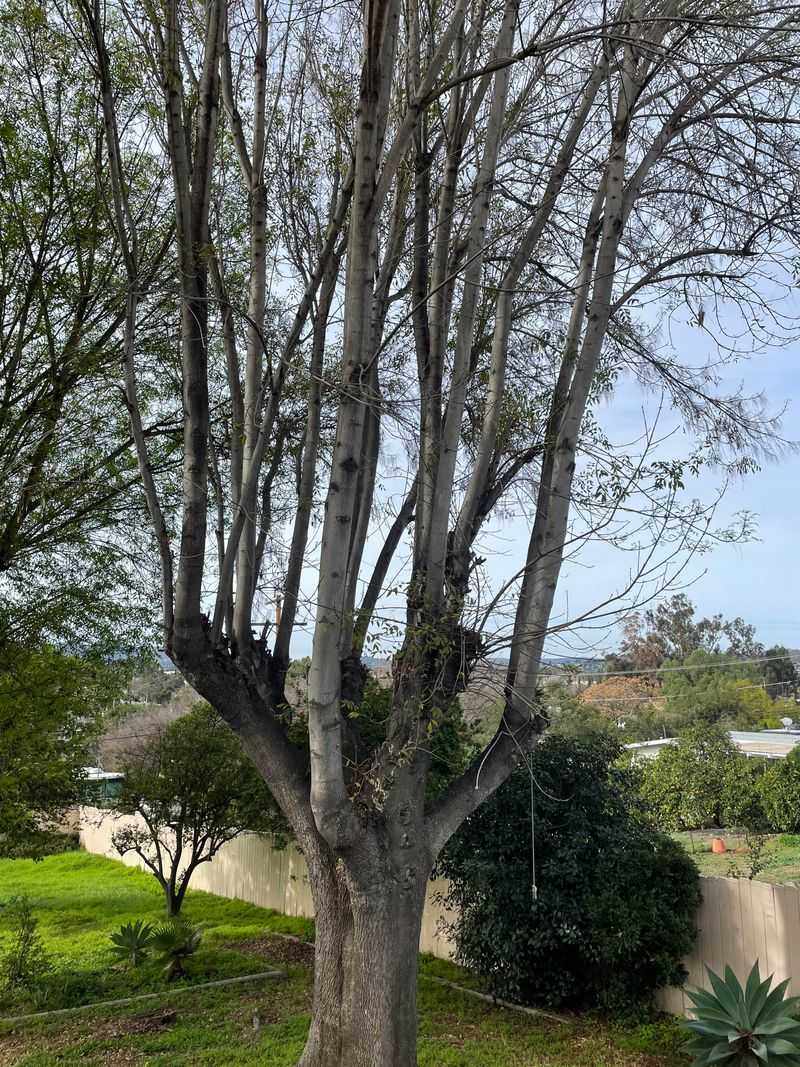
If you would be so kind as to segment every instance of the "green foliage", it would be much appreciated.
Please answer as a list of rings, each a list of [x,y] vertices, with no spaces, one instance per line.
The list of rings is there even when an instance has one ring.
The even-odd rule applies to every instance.
[[[726,769],[740,757],[724,730],[718,727],[701,724],[687,729],[674,744],[665,746],[655,759],[641,762],[640,792],[645,806],[658,826],[665,831],[670,831],[722,825],[723,797]]]
[[[55,824],[80,797],[85,766],[92,762],[92,745],[101,723],[104,706],[120,691],[122,679],[118,670],[101,662],[64,655],[47,646],[30,649],[0,644],[0,855],[41,855],[53,846]]]
[[[739,617],[727,621],[720,614],[695,621],[695,607],[685,593],[679,593],[642,613],[634,613],[626,620],[620,655],[613,658],[612,670],[638,669],[645,670],[658,667],[670,660],[683,661],[697,653],[704,655],[720,655],[724,644],[729,655],[740,657],[756,657],[764,654],[763,646],[755,639],[755,628]]]
[[[202,940],[202,932],[200,928],[193,925],[183,918],[177,917],[159,926],[151,933],[150,944],[164,965],[164,973],[168,981],[184,976],[185,972],[184,962],[195,954]]]
[[[14,897],[4,906],[7,913],[4,919],[10,925],[11,941],[0,960],[0,985],[6,990],[24,990],[31,992],[39,988],[53,967],[37,930],[38,922],[33,913],[29,897]]]
[[[773,827],[764,803],[764,786],[771,773],[765,760],[747,757],[736,748],[722,726],[699,723],[685,730],[672,745],[666,746],[654,760],[643,761],[640,767],[640,791],[645,806],[655,823],[666,832],[715,827],[735,827],[759,834]]]
[[[796,1017],[800,998],[784,998],[788,979],[771,989],[772,975],[762,982],[756,961],[743,988],[730,967],[726,967],[724,979],[709,969],[708,974],[714,991],[694,990],[687,992],[694,1006],[695,1019],[687,1020],[684,1025],[693,1035],[685,1047],[692,1054],[694,1067],[709,1067],[718,1063],[722,1067],[755,1067],[759,1064],[778,1064],[793,1067],[800,1065],[800,1022]]]
[[[477,726],[469,726],[463,722],[461,707],[457,699],[442,709],[434,709],[431,715],[426,745],[431,757],[427,786],[428,798],[436,797],[467,764],[476,747],[474,741]],[[354,763],[360,762],[386,739],[386,724],[390,718],[392,695],[391,688],[381,686],[374,677],[367,677],[361,704],[350,712],[350,717],[355,720],[357,731],[354,754]]]
[[[153,704],[168,704],[171,699],[184,685],[184,678],[177,672],[169,674],[165,672],[157,662],[142,657],[132,663],[133,671],[131,681],[128,688],[128,697],[133,701],[142,701]]]
[[[748,757],[737,751],[733,759],[726,760],[723,770],[721,806],[722,826],[743,828],[750,832],[762,833],[770,829],[770,822],[763,803],[763,784],[766,776],[769,772],[767,761],[757,758]]]
[[[465,724],[459,700],[455,699],[443,709],[432,709],[425,746],[431,757],[427,786],[427,795],[429,799],[438,795],[467,764],[478,748],[479,723]],[[368,761],[371,755],[386,739],[386,727],[391,715],[392,689],[383,685],[373,676],[368,673],[364,681],[361,703],[347,704],[345,710],[349,726],[344,743],[345,757],[351,767],[357,767]],[[289,736],[293,742],[304,749],[308,748],[308,732],[306,715],[298,714],[293,717],[289,726]],[[302,677],[305,661],[300,661],[301,667],[294,675],[295,680]]]
[[[632,772],[617,765],[619,747],[602,738],[578,740],[549,735],[533,753],[537,894],[531,892],[531,799],[529,774],[522,767],[468,820],[445,849],[438,870],[452,882],[449,902],[458,914],[452,925],[460,960],[486,977],[494,994],[549,1006],[572,1005],[626,1010],[648,1001],[658,986],[683,980],[682,959],[694,941],[694,913],[699,901],[697,869],[680,846],[645,823],[639,812]]]
[[[0,181],[0,379],[0,603],[0,639],[24,644],[41,638],[63,649],[138,646],[146,639],[154,615],[149,575],[130,562],[137,550],[145,560],[149,535],[139,519],[144,509],[138,493],[130,490],[137,462],[129,447],[128,415],[119,401],[120,328],[125,315],[124,274],[114,227],[109,222],[110,186],[108,168],[98,165],[97,91],[94,74],[69,30],[54,10],[26,0],[8,0],[0,17],[3,99]],[[144,151],[138,160],[131,157],[131,194],[138,205],[137,177],[142,196],[150,198],[159,165]],[[142,269],[146,270],[165,230],[153,217],[142,250]],[[148,335],[163,343],[162,321],[144,322],[138,339],[144,351],[151,347]],[[164,457],[164,442],[151,438],[156,466]]]
[[[116,810],[121,814],[141,817],[123,825],[113,833],[114,846],[122,856],[132,850],[145,860],[164,890],[170,915],[178,913],[195,866],[212,858],[223,845],[245,831],[281,833],[286,825],[269,790],[233,732],[208,704],[198,704],[190,713],[179,718],[135,748],[120,761],[124,779]]]
[[[670,720],[679,725],[701,721],[708,723],[723,723],[729,728],[751,728],[759,726],[764,718],[774,713],[774,705],[765,691],[758,687],[760,676],[758,665],[740,665],[720,668],[720,664],[732,663],[730,657],[712,653],[699,649],[682,660],[668,661],[668,665],[692,668],[665,674],[662,690],[666,712]]]
[[[140,965],[146,957],[148,948],[152,945],[154,928],[151,924],[139,919],[134,922],[123,924],[118,931],[111,934],[112,950],[118,957],[136,967]]]
[[[611,739],[619,739],[622,733],[611,719],[590,703],[584,703],[563,684],[557,683],[545,687],[543,701],[550,723],[550,732],[564,737],[577,738],[585,738],[599,735]]]
[[[768,769],[760,783],[760,795],[767,821],[773,830],[792,834],[800,832],[800,748],[795,747],[784,760],[777,761]]]
[[[790,693],[797,685],[799,680],[797,672],[785,646],[773,646],[765,651],[764,656],[771,661],[764,664],[764,681],[770,686],[769,691],[773,698]]]

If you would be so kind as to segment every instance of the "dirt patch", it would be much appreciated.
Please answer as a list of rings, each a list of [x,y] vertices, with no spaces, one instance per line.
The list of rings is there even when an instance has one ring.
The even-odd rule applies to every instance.
[[[0,1067],[14,1067],[22,1057],[23,1053],[30,1051],[30,1043],[17,1038],[13,1038],[5,1035],[0,1035]]]
[[[286,966],[294,965],[313,966],[314,952],[314,946],[295,939],[267,935],[263,937],[243,941],[229,942],[228,946],[250,955]]]
[[[116,1020],[107,1024],[98,1026],[95,1030],[95,1035],[113,1039],[117,1039],[129,1036],[159,1032],[173,1025],[177,1019],[177,1011],[170,1009],[162,1009],[157,1011]]]

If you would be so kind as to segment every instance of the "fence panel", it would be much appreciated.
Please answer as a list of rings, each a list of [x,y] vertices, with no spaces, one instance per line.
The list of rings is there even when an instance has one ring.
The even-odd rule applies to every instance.
[[[762,975],[774,973],[776,981],[791,977],[790,993],[800,996],[800,887],[774,885],[745,879],[701,878],[703,900],[697,915],[698,936],[694,949],[685,960],[689,984],[710,989],[705,967],[719,972],[728,964],[742,980],[756,959],[760,960]],[[199,867],[192,878],[192,887],[232,898],[237,898],[293,916],[312,918],[314,913],[305,860],[295,846],[274,850],[268,838],[246,834],[225,845],[214,860]],[[448,915],[441,901],[447,884],[442,879],[429,885],[419,949],[444,959],[452,958],[454,947],[441,928]],[[119,859],[110,839],[116,823],[110,813],[84,807],[81,814],[81,842],[88,851]],[[657,999],[661,1009],[683,1015],[690,1007],[682,989],[664,989]],[[129,865],[142,866],[131,853],[123,859]]]

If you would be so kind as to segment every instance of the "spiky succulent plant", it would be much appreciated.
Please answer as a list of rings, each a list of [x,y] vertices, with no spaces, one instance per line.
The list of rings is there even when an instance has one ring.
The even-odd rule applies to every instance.
[[[111,934],[112,952],[136,967],[143,961],[147,954],[147,950],[152,941],[153,927],[142,920],[138,920],[134,922],[122,925],[119,931]]]
[[[771,989],[772,975],[762,981],[757,960],[743,987],[730,967],[726,967],[724,979],[707,968],[713,992],[698,990],[688,991],[695,1017],[684,1024],[693,1034],[685,1049],[693,1055],[693,1067],[759,1067],[776,1064],[780,1067],[800,1067],[800,1020],[796,1017],[800,1001],[798,997],[785,998],[788,979]]]

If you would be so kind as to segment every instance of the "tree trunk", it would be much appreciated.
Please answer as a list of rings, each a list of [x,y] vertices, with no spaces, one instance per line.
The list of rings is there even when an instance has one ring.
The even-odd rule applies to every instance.
[[[316,904],[316,927],[314,1005],[309,1037],[298,1067],[416,1067],[417,1016],[416,1011],[417,958],[427,876],[405,867],[407,877],[365,877],[362,862],[340,860],[321,870],[313,863],[308,866]]]

